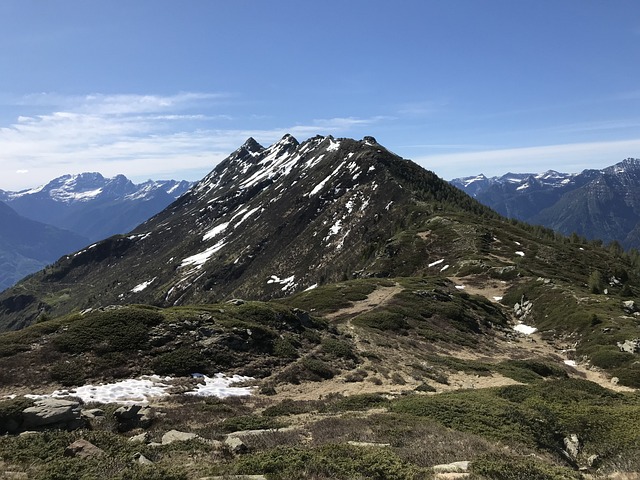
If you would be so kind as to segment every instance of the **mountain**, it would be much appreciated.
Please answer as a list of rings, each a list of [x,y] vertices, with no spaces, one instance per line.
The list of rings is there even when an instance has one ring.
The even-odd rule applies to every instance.
[[[540,224],[567,235],[574,233],[591,240],[598,239],[608,243],[616,240],[625,248],[640,248],[640,192],[640,160],[631,158],[601,170],[586,170],[579,174],[568,174],[551,171],[540,174],[507,174],[501,177],[489,178],[482,176],[453,179],[451,183],[491,208],[506,216],[535,224]]]
[[[250,139],[189,191],[166,209],[125,236],[114,237],[61,260],[32,280],[50,292],[56,285],[77,284],[74,295],[50,308],[56,313],[115,303],[132,302],[168,305],[213,301],[234,296],[265,299],[353,276],[390,276],[413,273],[425,266],[389,261],[400,254],[402,239],[390,240],[413,215],[416,219],[425,218],[446,201],[453,200],[474,215],[493,215],[490,211],[422,168],[389,152],[369,136],[361,141],[317,136],[301,144],[289,134],[267,149]],[[422,252],[431,240],[419,237],[408,245],[410,252]],[[42,303],[33,296],[32,307]]]
[[[2,228],[0,232],[0,291],[9,287],[25,276],[41,269],[48,264],[52,263],[63,255],[75,251],[88,243],[88,240],[80,235],[22,217],[5,204],[0,201],[0,224]]]
[[[83,173],[76,175],[66,175],[55,179],[43,186],[33,189],[16,192],[0,191],[0,199],[24,217],[78,233],[93,242],[103,239],[115,234],[128,232],[144,221],[162,210],[190,188],[191,183],[184,181],[148,181],[137,185],[122,175],[111,178],[105,178],[98,173]]]
[[[390,152],[369,136],[361,140],[314,137],[301,143],[288,135],[266,149],[251,138],[183,196],[129,234],[111,237],[59,260],[0,295],[0,457],[13,476],[24,478],[204,478],[245,475],[279,478],[444,478],[469,473],[469,478],[635,478],[640,468],[637,432],[640,427],[640,343],[637,324],[640,313],[640,256],[503,217],[423,168]],[[106,452],[90,458],[67,457],[88,443]],[[234,394],[226,387],[231,378],[242,382],[240,398],[209,398]],[[31,396],[11,398],[19,393],[50,395],[55,388],[60,400]],[[66,410],[52,417],[51,407]]]

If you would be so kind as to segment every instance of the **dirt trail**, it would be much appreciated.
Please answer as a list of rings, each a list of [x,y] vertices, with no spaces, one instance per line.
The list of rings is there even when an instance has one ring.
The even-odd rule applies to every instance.
[[[332,313],[325,315],[325,318],[329,320],[334,320],[343,317],[353,317],[386,303],[395,295],[404,289],[397,283],[395,285],[387,287],[383,286],[379,286],[364,300],[354,302],[349,306]]]
[[[534,357],[556,358],[561,362],[570,361],[568,350],[543,339],[539,332],[525,336],[521,336],[519,341],[513,342],[507,342],[501,347],[505,352],[505,358],[518,358],[527,355]],[[493,302],[498,302],[504,295],[509,285],[504,281],[493,280],[483,281],[469,277],[462,278],[456,277],[448,278],[458,285],[463,285],[466,292],[483,296]],[[576,376],[583,377],[606,388],[620,392],[632,392],[634,389],[613,383],[603,372],[588,365],[583,364],[569,365],[565,363],[567,367],[574,370]],[[467,359],[479,359],[472,353],[466,352]],[[454,356],[459,356],[453,353]]]

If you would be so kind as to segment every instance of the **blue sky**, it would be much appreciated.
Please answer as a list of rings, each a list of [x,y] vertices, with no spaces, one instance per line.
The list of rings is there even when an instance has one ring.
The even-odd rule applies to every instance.
[[[372,134],[384,146],[448,179],[482,172],[488,175],[552,169],[569,172],[606,167],[628,157],[640,157],[640,3],[636,0],[595,1],[591,0],[326,0],[322,2],[279,0],[135,0],[1,0],[0,13],[0,189],[11,190],[34,187],[62,174],[96,170],[110,177],[120,172],[136,180],[168,178],[199,179],[251,135],[266,146],[289,132],[301,141],[316,134],[358,138]]]

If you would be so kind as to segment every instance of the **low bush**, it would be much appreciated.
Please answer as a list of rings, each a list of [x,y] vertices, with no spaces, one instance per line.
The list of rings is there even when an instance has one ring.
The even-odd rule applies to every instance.
[[[203,354],[198,350],[188,347],[184,347],[163,353],[156,357],[152,362],[152,368],[155,373],[161,375],[170,375],[183,376],[195,373],[208,373],[208,367],[209,363]]]
[[[122,308],[113,310],[89,313],[66,326],[53,340],[54,345],[60,352],[73,353],[93,352],[99,354],[117,351],[127,352],[147,348],[148,332],[151,327],[158,324],[163,320],[163,316],[159,313],[145,309],[133,308]]]
[[[496,454],[489,454],[475,459],[471,465],[471,469],[472,473],[481,477],[496,480],[577,480],[583,478],[581,474],[572,470],[548,464],[534,458],[528,457],[517,457],[512,455]]]
[[[397,480],[413,479],[427,476],[427,470],[417,468],[402,461],[391,449],[381,448],[364,448],[342,444],[328,444],[315,448],[287,447],[278,447],[269,451],[245,456],[239,459],[235,465],[233,473],[240,474],[266,474],[272,479],[301,479],[305,478],[326,479],[348,479],[361,478]]]
[[[386,311],[379,311],[371,311],[360,315],[353,320],[353,324],[360,326],[367,327],[383,331],[399,331],[409,329],[409,324],[402,314]]]

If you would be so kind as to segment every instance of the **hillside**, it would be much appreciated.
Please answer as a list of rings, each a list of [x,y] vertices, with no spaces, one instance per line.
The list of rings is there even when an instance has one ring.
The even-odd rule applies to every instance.
[[[639,257],[504,218],[412,162],[394,155],[369,136],[360,141],[316,136],[303,143],[289,136],[266,148],[249,139],[184,196],[130,234],[111,238],[61,260],[0,295],[0,320],[5,331],[0,336],[0,395],[49,394],[57,388],[61,399],[81,398],[70,418],[80,424],[46,424],[28,436],[16,435],[30,426],[42,397],[18,397],[0,404],[0,450],[0,466],[25,478],[128,478],[201,479],[229,475],[262,475],[270,479],[309,478],[417,478],[526,479],[633,478],[640,469],[637,430],[640,426],[638,321]],[[89,441],[104,452],[85,458],[64,455],[65,448],[77,440]],[[238,374],[242,394],[213,386],[213,377]],[[129,387],[134,381],[146,383],[145,391]]]
[[[575,234],[590,240],[599,239],[606,243],[617,241],[626,249],[640,247],[640,238],[637,225],[640,220],[640,200],[637,195],[640,190],[640,160],[631,158],[601,170],[586,170],[578,174],[565,174],[551,171],[540,174],[507,174],[501,177],[488,178],[483,176],[454,179],[451,183],[471,195],[479,201],[507,217],[515,218],[529,223],[542,225],[567,235]]]
[[[19,280],[27,275],[37,271],[59,259],[62,255],[70,253],[86,245],[88,240],[77,234],[27,219],[19,215],[4,203],[0,202],[0,224],[2,228],[0,232],[0,291],[12,286]]]

